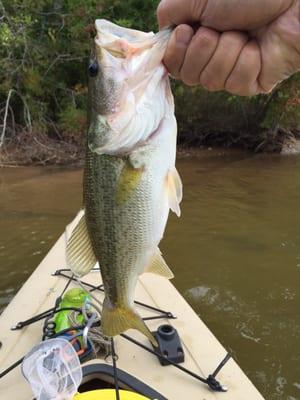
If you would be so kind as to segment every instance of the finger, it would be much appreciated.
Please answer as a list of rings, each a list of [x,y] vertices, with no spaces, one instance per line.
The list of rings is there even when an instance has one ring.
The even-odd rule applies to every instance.
[[[245,1],[237,0],[224,1],[216,0],[209,0],[201,16],[201,23],[206,26],[222,31],[235,30],[250,30],[257,29],[264,26],[272,21],[287,10],[296,0],[264,0],[266,1],[258,0]]]
[[[158,6],[157,15],[160,28],[170,25],[178,25],[184,23],[188,23],[199,22],[203,25],[221,31],[237,29],[238,30],[251,30],[264,26],[286,11],[294,2],[298,7],[298,2],[294,0],[274,0],[270,1],[254,0],[249,1],[233,0],[229,1],[213,0],[162,0]]]
[[[201,74],[200,79],[201,85],[211,91],[225,90],[225,84],[234,67],[243,48],[248,40],[247,35],[238,32],[230,31],[231,32],[226,32],[221,35],[216,49],[211,59]]]
[[[260,73],[261,69],[261,58],[260,49],[256,41],[252,40],[244,47],[232,72],[227,80],[225,85],[225,89],[229,92],[236,95],[245,96],[251,96],[263,92],[263,90],[260,86],[258,82],[258,77]]]
[[[170,73],[173,77],[178,78],[179,76],[179,72],[181,68],[184,61],[185,55],[190,42],[194,34],[193,29],[188,25],[179,25],[175,30],[172,35],[167,48],[164,59],[164,63]]]
[[[199,84],[200,76],[202,72],[210,60],[214,53],[217,47],[219,38],[220,35],[215,31],[207,28],[201,27],[193,37],[187,50],[183,64],[180,73],[180,77],[184,83],[191,86]]]
[[[160,29],[161,28],[166,26],[175,25],[179,25],[183,23],[189,24],[200,20],[201,15],[208,0],[161,0],[157,10],[157,16]]]

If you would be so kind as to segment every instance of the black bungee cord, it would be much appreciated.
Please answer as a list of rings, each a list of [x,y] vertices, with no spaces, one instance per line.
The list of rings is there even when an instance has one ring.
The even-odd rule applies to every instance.
[[[115,392],[116,396],[116,400],[120,400],[119,385],[118,378],[117,365],[117,361],[118,357],[115,351],[114,339],[112,337],[111,339],[111,351],[113,367],[114,379]]]
[[[182,366],[174,362],[167,357],[150,348],[131,337],[125,334],[121,334],[120,336],[148,352],[161,359],[166,358],[171,365],[208,386],[214,391],[219,392],[225,392],[228,390],[216,380],[216,376],[225,365],[231,358],[231,355],[228,353],[218,366],[215,371],[206,378],[204,378]],[[49,320],[51,318],[57,313],[61,311],[72,311],[81,312],[81,309],[73,307],[67,307],[60,309],[59,308],[62,298],[72,281],[76,281],[73,274],[72,276],[63,273],[71,270],[65,269],[61,270],[58,270],[52,275],[66,277],[68,281],[61,294],[56,300],[54,307],[41,313],[40,314],[25,321],[20,322],[10,329],[17,330],[43,319]],[[116,400],[120,400],[119,385],[117,363],[118,356],[116,355],[114,339],[111,337],[111,352],[114,377],[114,385],[116,396]],[[160,313],[160,316],[147,317],[143,320],[148,320],[162,318],[172,319],[177,318],[171,313],[137,301],[135,301],[136,304],[149,309]],[[70,327],[57,333],[50,332],[51,334],[50,339],[55,338],[73,330],[83,333],[84,325],[78,326]],[[25,357],[23,357],[17,361],[2,372],[0,374],[0,379],[22,363]],[[89,288],[90,291],[94,291],[98,290],[104,292],[103,285],[95,286],[86,282],[82,282],[82,284]],[[95,327],[99,326],[99,322],[95,322],[91,327]]]

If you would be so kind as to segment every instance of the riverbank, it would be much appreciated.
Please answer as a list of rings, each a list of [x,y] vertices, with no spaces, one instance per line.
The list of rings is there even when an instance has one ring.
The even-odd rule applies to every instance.
[[[29,166],[81,166],[84,162],[84,145],[81,146],[75,143],[52,139],[47,136],[42,134],[29,137],[27,134],[20,134],[17,141],[7,143],[0,151],[0,167]],[[249,154],[257,152],[275,153],[287,155],[300,153],[300,135],[292,135],[282,137],[282,140],[275,143],[266,141],[255,151],[247,149],[242,150],[239,146],[229,145],[202,145],[179,143],[177,151],[177,158],[183,158],[194,157],[198,155],[203,155],[203,151],[213,151],[219,153],[245,152]]]
[[[0,150],[0,166],[26,166],[35,165],[39,166],[54,165],[70,165],[80,163],[82,162],[84,156],[83,145],[82,147],[73,142],[54,139],[45,134],[40,133],[40,134],[31,135],[25,132],[21,132],[15,139],[7,142]]]
[[[82,167],[84,164],[84,151],[77,150],[76,152],[64,145],[55,153],[55,146],[51,147],[52,155],[43,158],[41,154],[37,156],[35,151],[33,160],[28,153],[15,152],[14,150],[0,152],[0,167],[14,168],[23,167],[39,167],[43,166],[48,167],[54,166],[61,167]],[[177,150],[177,159],[199,158],[204,159],[215,156],[220,157],[228,155],[241,154],[252,154],[251,151],[232,148],[215,147],[209,146],[189,147],[181,145],[178,145]],[[300,141],[299,143],[299,153],[300,151]]]

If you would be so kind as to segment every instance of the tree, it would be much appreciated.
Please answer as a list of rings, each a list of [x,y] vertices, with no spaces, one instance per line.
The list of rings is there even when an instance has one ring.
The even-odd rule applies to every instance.
[[[7,0],[0,0],[0,137],[9,144],[16,141],[20,144],[24,140],[29,143],[35,138],[34,146],[41,142],[47,145],[47,141],[62,143],[69,143],[80,148],[86,125],[86,103],[87,83],[86,72],[94,30],[94,19],[105,18],[123,26],[149,31],[157,29],[155,12],[158,0],[85,0]],[[284,132],[278,127],[295,132],[299,129],[299,75],[281,85],[271,96],[259,96],[249,99],[243,99],[223,93],[210,94],[201,89],[188,89],[178,83],[174,83],[180,130],[182,142],[201,143],[237,143],[246,147],[262,149],[261,143],[267,140],[269,132]],[[49,158],[47,151],[43,157]]]

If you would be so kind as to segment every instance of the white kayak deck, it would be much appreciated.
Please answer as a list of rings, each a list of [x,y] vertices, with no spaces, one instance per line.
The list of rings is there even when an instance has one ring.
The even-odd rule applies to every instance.
[[[35,271],[23,286],[0,317],[0,340],[2,344],[0,351],[0,372],[21,358],[35,345],[41,341],[43,320],[17,331],[11,331],[11,327],[19,321],[23,321],[54,306],[55,301],[65,287],[67,280],[61,277],[50,275],[58,269],[67,268],[65,253],[67,239],[77,220],[75,219],[66,230]],[[121,337],[117,337],[115,341],[118,358],[118,367],[139,379],[153,388],[170,400],[188,399],[193,400],[263,400],[262,396],[238,366],[232,359],[228,362],[216,378],[229,389],[227,393],[219,393],[213,392],[204,384],[171,366],[161,367],[157,358]],[[146,322],[152,331],[156,330],[158,326],[164,323],[169,323],[177,329],[181,338],[185,354],[185,361],[182,365],[205,378],[212,373],[226,354],[226,351],[205,325],[168,280],[152,274],[142,274],[139,280],[136,291],[136,300],[173,313],[178,319],[166,320],[160,319]],[[0,380],[0,399],[23,400],[31,400],[33,396],[29,386],[23,377],[19,366]],[[92,272],[83,280],[94,285],[102,284],[99,272]],[[150,347],[149,341],[138,332],[131,330],[128,334]],[[156,314],[143,308],[136,307],[143,317]],[[97,296],[102,300],[104,296],[98,292]]]

